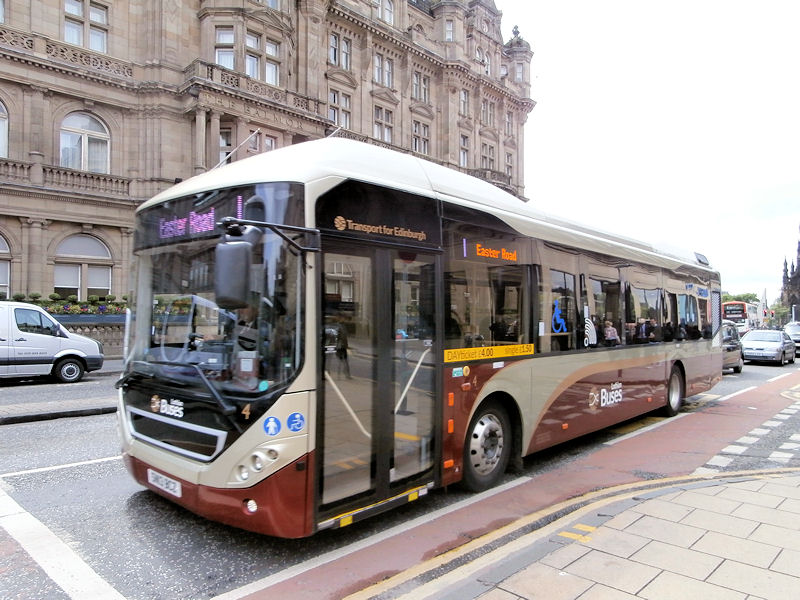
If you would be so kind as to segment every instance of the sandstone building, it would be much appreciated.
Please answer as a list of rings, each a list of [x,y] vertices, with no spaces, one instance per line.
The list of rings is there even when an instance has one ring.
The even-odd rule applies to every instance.
[[[419,155],[490,181],[523,198],[523,125],[534,103],[530,98],[530,46],[517,34],[504,44],[500,31],[501,14],[491,0],[0,0],[0,295],[28,293],[120,297],[127,292],[134,209],[138,204],[177,181],[214,167],[217,163],[332,134],[343,135]]]

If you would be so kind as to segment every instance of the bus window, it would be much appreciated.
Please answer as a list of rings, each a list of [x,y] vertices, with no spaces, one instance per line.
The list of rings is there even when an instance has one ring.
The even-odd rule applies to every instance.
[[[466,227],[458,223],[449,224],[448,257],[445,269],[445,348],[451,349],[527,343],[529,335],[525,306],[530,306],[527,296],[528,282],[528,268],[524,263],[530,256],[529,246],[500,232],[488,228]]]
[[[662,294],[660,289],[645,289],[629,285],[626,291],[626,343],[649,343],[663,341],[661,298]]]
[[[524,321],[524,317],[527,313],[523,305],[526,295],[524,291],[529,287],[525,283],[525,267],[518,266],[494,267],[489,269],[489,277],[492,294],[492,321],[489,328],[493,344],[528,343],[528,328]]]
[[[592,309],[591,313],[594,317],[593,322],[595,322],[598,329],[597,336],[599,346],[613,347],[623,342],[619,332],[623,331],[620,309],[621,305],[620,290],[621,286],[618,281],[612,282],[589,277],[589,292]]]
[[[702,337],[699,325],[699,321],[697,299],[693,296],[685,294],[677,294],[678,308],[678,323],[680,339],[698,340]]]
[[[550,327],[545,326],[545,330],[551,334],[550,351],[559,351],[574,350],[576,346],[576,337],[577,333],[576,326],[576,294],[575,276],[565,272],[551,269],[551,296],[549,311],[542,311],[545,313],[550,312]]]

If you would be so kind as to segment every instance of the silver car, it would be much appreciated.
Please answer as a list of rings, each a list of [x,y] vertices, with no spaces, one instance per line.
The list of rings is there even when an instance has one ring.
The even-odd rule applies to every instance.
[[[781,330],[752,330],[743,336],[742,343],[744,359],[751,361],[775,361],[782,365],[795,362],[796,346],[788,334]]]
[[[791,339],[795,342],[796,348],[796,353],[800,347],[800,321],[795,321],[787,323],[784,327],[784,332],[788,334]]]

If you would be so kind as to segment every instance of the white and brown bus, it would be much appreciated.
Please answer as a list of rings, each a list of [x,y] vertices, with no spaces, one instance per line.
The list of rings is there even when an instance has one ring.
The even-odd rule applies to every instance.
[[[204,517],[245,529],[282,537],[302,537],[328,527],[340,527],[456,482],[478,491],[496,484],[507,467],[533,452],[654,410],[676,414],[686,396],[707,390],[721,379],[720,278],[702,255],[672,256],[645,244],[553,218],[487,183],[416,157],[345,139],[331,138],[303,143],[242,160],[175,185],[138,208],[135,235],[135,277],[126,363],[120,387],[120,428],[126,465],[139,483]]]

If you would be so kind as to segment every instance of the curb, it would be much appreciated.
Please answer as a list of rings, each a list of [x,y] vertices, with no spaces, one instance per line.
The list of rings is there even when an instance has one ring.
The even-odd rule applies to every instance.
[[[782,475],[800,473],[800,468],[787,468],[724,473],[713,476],[694,475],[626,484],[588,493],[522,517],[505,526],[348,596],[343,600],[422,600],[430,597],[439,600],[470,600],[490,591],[487,582],[504,579],[521,568],[537,561],[562,546],[546,539],[555,530],[568,528],[568,523],[593,510],[605,509],[594,518],[599,525],[641,502],[682,489],[702,488]]]

